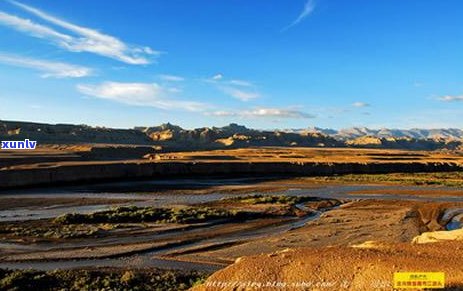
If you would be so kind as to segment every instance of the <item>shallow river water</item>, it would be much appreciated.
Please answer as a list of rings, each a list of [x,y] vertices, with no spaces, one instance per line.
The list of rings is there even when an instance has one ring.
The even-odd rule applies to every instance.
[[[240,195],[250,195],[245,193],[237,194],[215,192],[208,194],[188,194],[188,189],[199,189],[213,186],[254,184],[254,179],[174,179],[170,180],[131,182],[127,182],[71,187],[67,187],[44,189],[12,190],[0,192],[0,199],[11,198],[89,198],[128,199],[132,202],[79,206],[51,205],[47,207],[25,207],[0,211],[0,221],[17,221],[48,218],[71,212],[89,213],[108,209],[117,205],[129,205],[167,207],[177,205],[188,205],[208,202]],[[309,196],[347,200],[364,199],[388,199],[452,202],[463,202],[463,197],[435,195],[418,196],[414,195],[398,195],[394,193],[399,190],[418,190],[423,188],[412,186],[337,185],[313,185],[313,187],[301,189],[295,184],[277,184],[286,188],[286,190],[271,192],[265,191],[266,194]],[[152,256],[162,255],[164,251],[155,251],[118,258],[106,259],[23,262],[0,263],[0,268],[15,268],[24,269],[31,268],[45,270],[61,268],[101,267],[156,267],[189,270],[200,270],[209,272],[222,268],[222,265],[196,263],[157,258]],[[250,231],[246,231],[224,237],[203,240],[199,243],[234,243],[258,238],[291,230],[302,226],[307,222],[318,218],[320,214],[295,220],[293,219],[281,224]],[[8,247],[20,249],[34,248],[38,250],[43,250],[49,247],[38,244],[33,246],[19,244],[3,243],[0,247]],[[362,190],[367,191],[386,190],[386,194],[362,194],[353,195],[348,193]],[[461,227],[459,220],[454,219],[449,222],[448,230]],[[425,187],[428,191],[434,189],[438,191],[447,190],[456,190],[455,188],[435,187]],[[185,193],[168,194],[170,188],[175,189],[186,189]],[[195,247],[195,242],[188,246]],[[254,194],[259,191],[253,190]]]

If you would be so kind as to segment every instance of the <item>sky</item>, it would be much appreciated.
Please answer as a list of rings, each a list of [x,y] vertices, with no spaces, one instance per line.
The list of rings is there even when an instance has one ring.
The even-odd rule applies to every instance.
[[[336,129],[357,126],[375,128],[463,128],[463,34],[462,1],[396,0],[381,1],[361,0],[220,0],[185,1],[179,0],[124,0],[102,1],[0,0],[0,119],[55,123],[67,123],[124,128],[156,125],[168,122],[187,128],[219,126],[235,123],[258,129],[323,127]]]

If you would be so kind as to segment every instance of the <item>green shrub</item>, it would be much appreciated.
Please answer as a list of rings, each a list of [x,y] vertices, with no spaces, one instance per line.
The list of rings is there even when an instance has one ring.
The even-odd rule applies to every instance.
[[[268,195],[257,194],[253,195],[232,198],[226,200],[243,203],[248,204],[278,204],[293,205],[306,202],[312,201],[316,201],[318,198],[310,197],[297,196],[275,195]]]
[[[73,213],[60,216],[54,219],[54,222],[58,224],[72,224],[95,223],[131,223],[154,222],[181,223],[195,223],[224,218],[225,219],[236,219],[251,218],[252,214],[244,212],[231,211],[206,207],[199,207],[177,208],[170,209],[166,208],[142,207],[131,206],[129,207],[120,207],[105,211],[98,212],[90,214],[81,214]]]

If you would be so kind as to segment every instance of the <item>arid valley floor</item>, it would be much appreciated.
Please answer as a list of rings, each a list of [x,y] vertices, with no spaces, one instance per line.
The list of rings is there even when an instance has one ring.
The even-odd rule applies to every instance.
[[[144,290],[256,290],[392,290],[392,276],[395,271],[445,271],[448,290],[461,290],[463,286],[463,232],[460,228],[463,217],[463,155],[458,152],[418,152],[393,150],[289,148],[257,148],[195,152],[179,152],[148,154],[136,147],[106,147],[96,150],[89,146],[45,146],[32,153],[2,151],[0,161],[1,192],[0,199],[0,246],[1,290],[17,286],[56,286],[76,290],[106,288],[112,290],[138,288]],[[114,158],[114,151],[121,153],[124,158]],[[135,172],[132,167],[144,168]]]

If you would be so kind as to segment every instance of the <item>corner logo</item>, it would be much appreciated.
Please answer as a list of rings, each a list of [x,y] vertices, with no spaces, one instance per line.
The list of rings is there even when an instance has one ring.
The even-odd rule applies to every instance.
[[[33,150],[36,148],[37,142],[35,141],[31,141],[28,139],[23,140],[25,141],[1,141],[1,148],[2,150],[7,149],[16,149]]]

